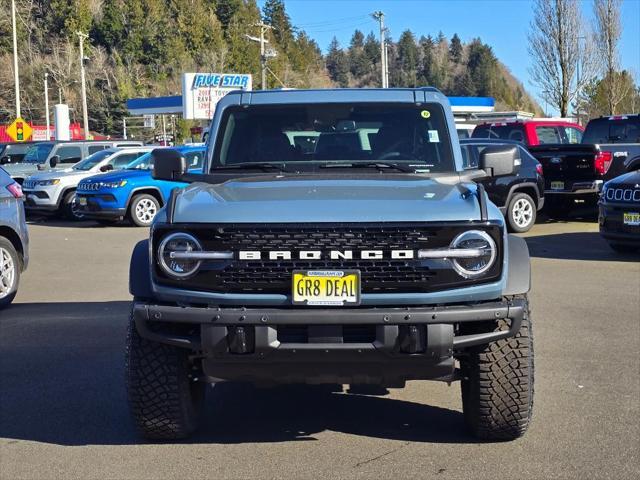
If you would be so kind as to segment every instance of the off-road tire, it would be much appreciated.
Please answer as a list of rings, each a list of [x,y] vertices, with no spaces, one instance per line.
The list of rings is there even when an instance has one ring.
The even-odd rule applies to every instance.
[[[0,299],[0,310],[9,306],[12,302],[17,294],[20,279],[20,275],[22,268],[22,259],[10,241],[4,237],[0,237],[0,261],[2,261],[1,251],[3,250],[8,253],[13,263],[13,273],[14,277],[12,286],[9,293]]]
[[[186,437],[195,431],[199,424],[204,400],[206,384],[194,381],[190,376],[192,366],[189,360],[189,350],[146,340],[139,335],[131,313],[128,331],[125,368],[129,407],[137,428],[141,435],[150,440],[172,440]]]
[[[513,440],[523,435],[527,429],[532,416],[534,385],[534,357],[532,329],[527,297],[526,295],[517,297],[525,300],[525,313],[520,330],[516,336],[498,341],[472,349],[460,358],[463,379],[461,383],[464,416],[466,424],[475,436],[484,440]],[[464,328],[463,334],[477,333],[482,330],[483,325],[471,325]],[[495,330],[503,330],[508,328],[508,320],[493,322]]]
[[[60,208],[60,212],[63,217],[69,220],[76,221],[82,220],[83,216],[74,211],[74,204],[76,196],[76,191],[71,191],[66,193],[65,192]]]
[[[129,204],[128,215],[131,221],[135,226],[142,227],[149,227],[152,223],[153,219],[161,207],[159,201],[153,195],[147,194],[134,195]],[[156,212],[151,216],[149,221],[143,221],[136,212],[138,205],[144,203],[150,206],[153,204]]]
[[[537,213],[537,205],[534,199],[530,195],[521,192],[517,192],[511,198],[508,205],[506,215],[507,221],[510,231],[518,233],[523,233],[528,231],[532,228],[536,221]],[[527,214],[530,215],[530,219],[528,223],[524,224],[521,222],[519,225],[516,216],[516,207],[524,204],[528,204]]]

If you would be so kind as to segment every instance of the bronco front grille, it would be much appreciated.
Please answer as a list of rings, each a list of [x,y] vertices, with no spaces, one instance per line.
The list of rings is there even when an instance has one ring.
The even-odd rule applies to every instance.
[[[309,269],[338,270],[360,270],[362,293],[414,293],[434,291],[492,281],[500,277],[501,269],[501,243],[500,226],[477,222],[469,222],[462,224],[392,224],[372,225],[368,224],[274,225],[221,225],[216,227],[195,225],[156,225],[153,236],[154,253],[163,237],[177,230],[190,233],[199,240],[205,250],[216,251],[275,251],[284,250],[292,252],[292,260],[239,260],[236,255],[233,260],[206,261],[195,276],[185,280],[176,280],[166,277],[156,264],[156,275],[161,283],[182,288],[229,293],[264,293],[291,294],[292,271]],[[493,237],[499,249],[499,257],[492,269],[480,279],[470,280],[458,275],[447,260],[411,259],[391,259],[387,252],[394,250],[415,250],[447,247],[457,234],[472,228],[485,230]],[[342,259],[298,260],[296,253],[306,250],[351,250],[358,252],[365,250],[383,250],[385,258],[376,260]]]

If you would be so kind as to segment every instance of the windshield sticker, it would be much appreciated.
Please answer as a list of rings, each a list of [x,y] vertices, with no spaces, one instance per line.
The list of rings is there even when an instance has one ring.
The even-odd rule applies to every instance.
[[[424,198],[427,199],[431,199],[435,197],[435,193],[430,192],[426,192],[428,193],[425,193]]]
[[[421,113],[421,117],[425,119],[431,118],[430,117],[430,112],[427,110],[422,110]]]
[[[430,143],[439,143],[439,138],[438,131],[436,130],[428,130],[428,138]]]

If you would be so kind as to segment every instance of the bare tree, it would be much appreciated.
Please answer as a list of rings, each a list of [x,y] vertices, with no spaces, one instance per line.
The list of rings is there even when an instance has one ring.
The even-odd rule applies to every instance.
[[[595,20],[595,36],[598,53],[604,60],[603,71],[609,114],[614,115],[618,106],[628,93],[629,84],[619,72],[619,60],[618,45],[622,30],[620,18],[620,12],[621,0],[594,0],[593,5]]]
[[[563,117],[567,116],[570,105],[580,91],[594,76],[596,67],[592,35],[586,31],[580,10],[580,0],[534,0],[534,19],[531,23],[528,37],[529,49],[533,64],[530,70],[533,83],[540,87],[544,100],[557,107]]]

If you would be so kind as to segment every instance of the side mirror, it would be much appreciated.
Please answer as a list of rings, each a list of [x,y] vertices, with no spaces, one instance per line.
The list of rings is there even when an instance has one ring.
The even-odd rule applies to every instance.
[[[55,168],[58,165],[60,158],[58,155],[55,155],[51,157],[49,162],[51,168]]]
[[[173,149],[154,149],[151,154],[151,160],[153,163],[152,177],[157,180],[178,181],[187,173],[187,163],[186,158],[177,151]]]
[[[100,171],[102,172],[106,172],[111,171],[114,169],[113,165],[109,164],[107,164],[100,167]]]
[[[513,175],[518,173],[521,163],[521,159],[518,147],[514,145],[512,146],[503,146],[487,147],[482,151],[480,155],[478,168],[484,170],[490,176],[495,177]]]

